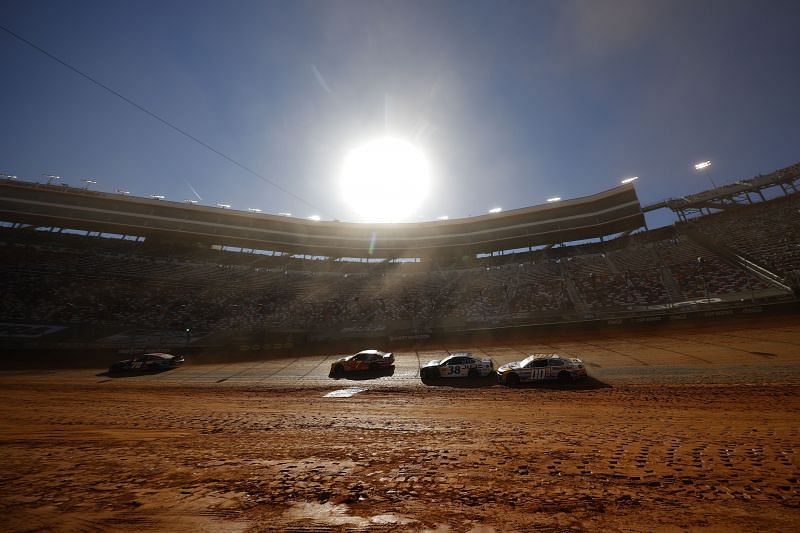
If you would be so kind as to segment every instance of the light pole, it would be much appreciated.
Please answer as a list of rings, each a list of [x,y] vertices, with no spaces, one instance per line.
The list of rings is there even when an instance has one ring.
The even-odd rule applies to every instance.
[[[713,188],[716,189],[717,187],[708,171],[708,169],[712,164],[710,160],[702,162],[696,163],[694,166],[695,170],[701,171],[702,170],[711,182]]]

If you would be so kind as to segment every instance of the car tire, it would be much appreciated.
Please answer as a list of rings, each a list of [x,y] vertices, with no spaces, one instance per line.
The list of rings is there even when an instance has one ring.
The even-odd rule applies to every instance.
[[[519,386],[520,380],[519,376],[514,373],[512,373],[507,376],[506,381],[507,385],[510,387],[515,387]]]
[[[333,370],[333,375],[336,377],[342,377],[344,374],[344,367],[341,365],[336,365]]]
[[[565,371],[561,371],[558,375],[557,379],[559,383],[563,384],[568,383],[572,381],[572,377],[569,372]]]

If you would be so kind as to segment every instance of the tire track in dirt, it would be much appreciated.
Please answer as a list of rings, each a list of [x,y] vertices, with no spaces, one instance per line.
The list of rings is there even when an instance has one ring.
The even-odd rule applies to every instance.
[[[774,343],[785,344],[795,346],[800,346],[800,343],[775,339],[767,338],[762,338],[750,337],[741,335],[727,334],[717,333],[718,336],[749,340],[749,341],[758,342]]]
[[[602,345],[592,343],[584,341],[582,341],[582,344],[596,348],[614,353],[621,356],[629,358],[637,362],[643,366],[651,366],[650,364],[632,355],[621,352],[612,348],[602,346]]]
[[[269,363],[269,361],[261,361],[240,371],[229,376],[216,381],[216,383],[221,383],[225,382],[230,379],[234,378],[252,370],[258,367]]]
[[[684,352],[647,344],[642,342],[633,341],[628,339],[620,339],[621,342],[625,342],[631,344],[642,346],[646,348],[660,350],[672,353],[703,362],[709,364],[713,364],[713,362],[695,355],[688,354]]]
[[[324,365],[331,357],[336,357],[332,354],[327,355],[322,361],[313,367],[307,372],[298,378],[298,379],[302,380],[306,378],[306,377],[317,369]]]
[[[758,355],[761,357],[768,357],[761,354],[752,352],[752,351],[746,349],[728,345],[716,343],[709,341],[705,341],[697,339],[693,339],[690,337],[712,336],[716,334],[697,333],[699,334],[686,334],[688,338],[675,335],[672,340],[681,340],[689,342],[693,342],[723,349],[727,349],[744,353]],[[657,337],[660,338],[669,339],[662,337]]]
[[[295,363],[300,360],[300,357],[296,357],[285,365],[281,367],[275,371],[269,374],[260,380],[259,379],[259,383],[263,382],[271,378],[281,372]]]

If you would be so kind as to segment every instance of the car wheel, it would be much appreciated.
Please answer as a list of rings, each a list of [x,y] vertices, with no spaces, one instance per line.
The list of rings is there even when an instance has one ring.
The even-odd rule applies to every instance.
[[[338,377],[342,377],[344,374],[344,367],[341,365],[336,365],[333,372],[334,376]]]
[[[560,371],[558,375],[558,382],[563,384],[566,383],[570,382],[572,379],[571,374],[570,376],[569,372],[564,371]]]
[[[506,381],[509,387],[516,387],[519,385],[520,381],[519,376],[514,373],[510,373],[506,379]]]
[[[468,373],[468,377],[472,379],[477,379],[479,376],[477,369],[470,369]]]

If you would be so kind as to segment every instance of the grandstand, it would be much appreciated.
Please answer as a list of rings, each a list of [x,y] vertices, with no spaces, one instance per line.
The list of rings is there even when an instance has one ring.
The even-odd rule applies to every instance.
[[[0,183],[0,244],[2,251],[0,334],[9,348],[58,349],[91,346],[112,349],[231,347],[263,350],[347,339],[378,339],[432,336],[497,328],[522,328],[545,324],[571,324],[685,318],[687,312],[718,313],[795,301],[800,281],[800,164],[689,197],[642,207],[632,184],[573,200],[463,219],[412,224],[360,224],[312,221],[92,191],[70,187],[8,180]],[[671,226],[648,231],[643,212],[666,208],[675,211],[677,222]]]

